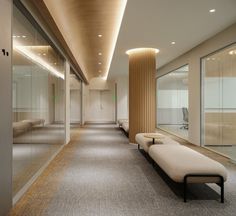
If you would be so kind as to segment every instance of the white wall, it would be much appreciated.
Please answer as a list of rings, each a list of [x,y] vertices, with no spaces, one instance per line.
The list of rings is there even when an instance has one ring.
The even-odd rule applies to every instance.
[[[81,107],[82,103],[81,96],[81,81],[80,81],[75,77],[76,76],[71,74],[70,77],[70,122],[73,123],[80,123],[81,121]]]
[[[5,216],[10,209],[12,205],[12,141],[13,136],[12,131],[12,70],[11,66],[12,50],[12,46],[11,42],[12,38],[12,34],[11,30],[12,24],[12,0],[0,0],[0,24],[1,28],[0,41],[0,48],[6,50],[9,54],[9,56],[3,55],[2,50],[0,50],[0,72],[1,76],[0,83],[0,138],[0,216]]]
[[[77,123],[81,122],[81,90],[71,89],[70,94],[70,99],[71,97],[70,104],[70,119],[71,123]]]
[[[65,64],[65,73],[64,90],[65,88],[64,104],[62,105],[64,108],[64,112],[65,120],[64,124],[65,128],[65,144],[68,144],[70,141],[70,66],[68,61],[66,61]]]
[[[117,119],[128,119],[128,109],[129,111],[128,104],[128,93],[129,89],[128,82],[129,84],[128,76],[121,76],[116,78],[117,90]]]
[[[200,105],[201,99],[201,81],[200,77],[201,73],[200,59],[205,56],[213,52],[226,46],[236,42],[236,23],[234,24],[218,34],[194,48],[188,52],[180,56],[171,62],[157,70],[156,77],[163,75],[180,67],[184,65],[189,64],[189,74],[188,78],[189,96],[189,141],[194,144],[200,145],[200,125],[201,109]]]
[[[94,78],[90,80],[90,84],[86,86],[84,86],[83,91],[83,97],[84,109],[83,107],[84,122],[89,122],[93,121],[97,122],[102,121],[115,121],[115,82],[111,81],[108,81],[101,78]],[[111,116],[111,112],[112,114],[112,119]]]

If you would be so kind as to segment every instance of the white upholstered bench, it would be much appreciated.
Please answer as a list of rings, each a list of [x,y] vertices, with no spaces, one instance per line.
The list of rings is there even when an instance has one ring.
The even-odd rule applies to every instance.
[[[121,126],[126,133],[128,134],[129,132],[129,122],[123,122]]]
[[[117,122],[119,126],[120,128],[124,122],[128,122],[128,119],[118,119]]]
[[[221,188],[221,202],[224,203],[224,183],[227,179],[227,172],[224,166],[218,162],[211,159],[187,147],[180,145],[152,145],[149,149],[149,155],[158,165],[170,178],[176,182],[180,183],[184,183],[184,200],[186,203],[187,195],[187,183],[214,183],[218,184]]]
[[[139,133],[137,134],[136,134],[135,138],[137,145],[138,143],[138,148],[142,147],[147,154],[149,150],[149,147],[152,145],[158,144],[159,144],[161,140],[161,143],[166,144],[173,145],[178,145],[180,144],[169,137],[159,133]],[[153,144],[153,143],[152,139],[148,138],[145,137],[146,134],[150,135],[153,134],[158,135],[162,135],[160,136],[164,137],[159,140],[160,139],[155,139],[155,143]]]

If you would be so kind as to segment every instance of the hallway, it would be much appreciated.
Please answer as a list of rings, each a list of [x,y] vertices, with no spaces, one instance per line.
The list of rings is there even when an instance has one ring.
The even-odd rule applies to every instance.
[[[53,161],[13,209],[10,215],[29,216],[93,216],[97,215],[102,216],[119,216],[123,215],[130,216],[154,216],[158,215],[162,216],[181,215],[232,215],[236,201],[235,170],[229,163],[225,164],[229,172],[229,179],[226,185],[226,189],[225,196],[226,200],[224,206],[218,202],[219,196],[212,188],[219,190],[216,186],[209,187],[205,185],[196,185],[191,188],[190,201],[184,204],[181,195],[181,185],[176,185],[160,177],[163,175],[159,170],[155,170],[152,166],[138,150],[136,146],[128,144],[128,140],[120,129],[114,125],[88,125],[82,128],[76,128],[72,129],[72,140]]]

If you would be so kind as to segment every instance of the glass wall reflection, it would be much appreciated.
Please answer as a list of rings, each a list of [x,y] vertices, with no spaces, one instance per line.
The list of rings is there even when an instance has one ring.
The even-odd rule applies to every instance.
[[[158,123],[157,127],[177,135],[183,138],[188,138],[188,70],[189,72],[188,64],[182,67],[163,76],[158,78],[156,87],[157,89],[157,123]]]
[[[233,45],[227,48],[209,56],[203,59],[202,60],[202,125],[202,144],[206,147],[230,157],[235,160],[236,160],[236,88],[236,45]]]
[[[64,60],[49,43],[35,26],[33,26],[17,7],[14,7],[13,22],[13,112],[13,137],[13,196],[17,193],[33,176],[56,152],[64,142],[65,133],[64,128]]]

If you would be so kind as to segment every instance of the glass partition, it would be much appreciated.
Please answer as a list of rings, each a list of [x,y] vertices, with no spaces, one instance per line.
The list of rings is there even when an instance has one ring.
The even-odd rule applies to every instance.
[[[13,14],[13,97],[13,163],[13,195],[15,195],[56,152],[64,142],[64,137],[65,136],[64,127],[64,60],[50,44],[45,38],[43,34],[27,19],[17,7],[14,7]]]
[[[157,127],[177,135],[184,138],[188,138],[188,70],[189,72],[188,64],[182,67],[165,75],[158,78],[156,88],[157,94]]]
[[[236,44],[226,48],[206,57],[202,59],[202,129],[201,133],[202,145],[230,157],[236,161],[236,90]]]

